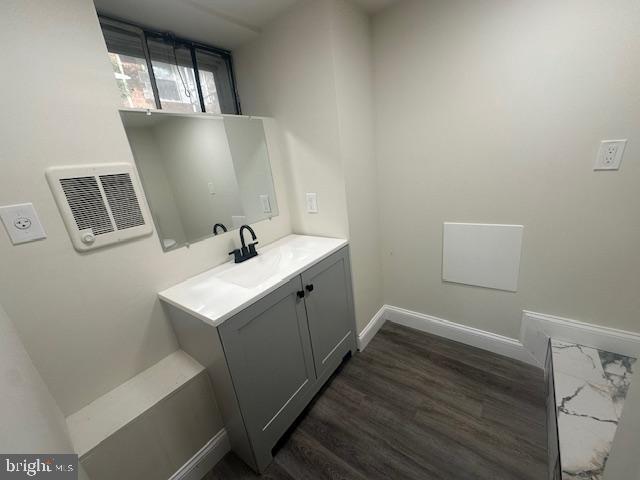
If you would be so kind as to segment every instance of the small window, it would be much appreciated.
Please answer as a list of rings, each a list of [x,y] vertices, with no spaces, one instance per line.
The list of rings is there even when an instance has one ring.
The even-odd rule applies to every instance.
[[[236,114],[240,113],[232,71],[231,54],[227,51],[177,38],[170,34],[149,31],[134,25],[100,16],[101,26],[120,93],[122,106],[127,108],[158,109],[182,113],[202,112]]]
[[[181,113],[187,113],[202,112],[201,102],[199,97],[191,51],[183,46],[177,45],[170,41],[158,40],[149,40],[148,42],[152,65],[157,84],[161,107],[164,110]]]
[[[103,26],[103,32],[109,55],[120,94],[122,105],[131,108],[156,108],[153,90],[143,46],[143,39],[139,34],[110,26]]]
[[[196,48],[196,60],[198,67],[201,87],[202,89],[205,111],[213,113],[221,113],[230,111],[234,108],[235,100],[233,85],[233,81],[225,58],[215,53]]]

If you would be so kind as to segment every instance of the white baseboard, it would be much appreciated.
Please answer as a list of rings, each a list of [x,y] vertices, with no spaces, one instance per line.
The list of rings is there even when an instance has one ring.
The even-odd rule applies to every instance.
[[[391,306],[385,306],[384,317],[389,321],[435,335],[482,349],[536,366],[541,367],[534,356],[518,340],[449,321],[435,317]]]
[[[521,333],[524,345],[531,350],[540,349],[541,343],[540,338],[545,337],[579,344],[596,348],[602,350],[636,358],[640,358],[640,334],[632,332],[582,322],[561,317],[528,311],[523,312]],[[534,355],[538,358],[540,354],[534,351]]]
[[[388,305],[384,305],[368,324],[358,337],[358,349],[363,351],[387,320],[392,322],[509,357],[544,369],[550,338],[576,343],[623,355],[640,358],[640,334],[586,323],[560,317],[528,311],[524,311],[521,326],[520,340],[514,339],[453,322],[432,316]]]
[[[542,368],[545,368],[549,345],[550,335],[540,329],[533,323],[525,321],[524,313],[521,322],[520,340],[526,350],[530,352]]]
[[[203,476],[215,466],[230,450],[230,445],[226,430],[223,428],[211,439],[168,480],[201,480]]]
[[[380,309],[369,322],[366,326],[358,336],[357,342],[358,350],[363,351],[371,340],[385,323],[384,313],[387,306],[383,305]]]

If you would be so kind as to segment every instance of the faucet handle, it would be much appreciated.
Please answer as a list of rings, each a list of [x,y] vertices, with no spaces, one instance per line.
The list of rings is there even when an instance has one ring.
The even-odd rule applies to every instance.
[[[241,253],[240,249],[236,249],[228,253],[228,255],[234,255],[234,262],[236,263],[240,263],[241,257]]]
[[[249,254],[257,254],[255,244],[256,246],[259,242],[257,241],[253,243],[248,244]]]

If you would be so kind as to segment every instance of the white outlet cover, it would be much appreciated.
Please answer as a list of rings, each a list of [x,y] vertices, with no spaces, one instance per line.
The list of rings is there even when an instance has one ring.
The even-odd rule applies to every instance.
[[[627,140],[623,139],[624,140],[608,140],[602,141],[600,147],[594,168],[595,171],[608,170],[619,170],[620,168],[626,146]]]
[[[306,193],[306,199],[307,213],[315,214],[318,213],[318,208],[317,193]]]
[[[46,234],[34,207],[32,203],[19,204],[0,207],[0,217],[13,244],[16,245],[34,241],[46,238]]]

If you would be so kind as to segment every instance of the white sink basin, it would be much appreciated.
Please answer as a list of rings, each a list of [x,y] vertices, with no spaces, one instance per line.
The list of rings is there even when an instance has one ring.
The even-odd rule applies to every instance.
[[[223,281],[231,283],[243,288],[249,289],[254,288],[274,277],[280,269],[280,265],[283,257],[278,249],[273,254],[259,256],[236,266],[220,274],[218,278]]]
[[[290,235],[258,250],[258,256],[240,264],[227,263],[185,281],[158,294],[162,300],[195,316],[212,325],[217,326],[247,306],[268,294],[314,264],[347,245],[347,241],[342,239],[294,235]]]
[[[284,242],[280,245],[269,246],[261,251],[259,256],[230,268],[217,275],[220,280],[231,283],[243,288],[250,289],[256,288],[279,276],[284,271],[289,271],[292,266],[305,262],[313,261],[318,258],[318,245],[314,245],[310,240],[315,237],[301,236],[295,236],[298,242]],[[293,236],[285,238],[292,240]]]

